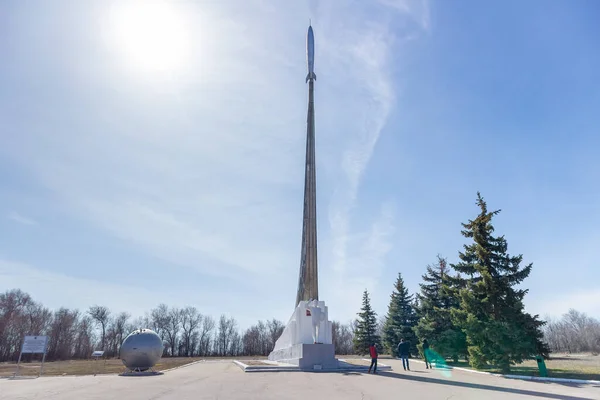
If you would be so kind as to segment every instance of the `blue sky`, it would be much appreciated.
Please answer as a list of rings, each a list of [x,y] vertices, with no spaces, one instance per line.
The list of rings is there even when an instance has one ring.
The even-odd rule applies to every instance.
[[[234,315],[243,328],[261,318],[289,319],[295,298],[300,251],[307,88],[305,38],[309,17],[315,30],[316,109],[320,296],[329,305],[331,318],[348,322],[359,309],[363,289],[369,289],[377,312],[384,315],[395,277],[401,271],[411,291],[416,291],[425,268],[440,253],[454,263],[464,242],[460,224],[477,215],[476,192],[481,191],[491,209],[503,209],[495,222],[496,232],[507,236],[509,252],[524,255],[524,263],[534,262],[526,304],[530,312],[557,316],[573,307],[600,318],[600,271],[596,254],[600,240],[600,163],[599,159],[600,59],[598,48],[600,4],[594,1],[505,1],[501,2],[380,0],[368,2],[182,1],[160,2],[89,1],[23,2],[3,2],[0,24],[0,291],[18,286],[49,307],[85,307],[97,303],[138,315],[162,302],[178,306],[195,305],[204,313]]]

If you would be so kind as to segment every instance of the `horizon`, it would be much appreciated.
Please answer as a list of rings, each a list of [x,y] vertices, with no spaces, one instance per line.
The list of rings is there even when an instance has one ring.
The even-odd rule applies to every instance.
[[[485,6],[474,1],[461,1],[459,8],[440,1],[381,0],[350,6],[338,0],[322,4],[314,0],[284,5],[259,2],[188,2],[156,0],[141,8],[139,1],[32,4],[9,1],[0,17],[0,82],[5,89],[0,94],[0,292],[17,287],[51,309],[64,307],[84,309],[96,304],[137,317],[161,303],[178,307],[193,305],[203,314],[233,316],[243,330],[259,320],[288,320],[292,314],[300,264],[307,103],[306,34],[310,19],[315,38],[315,89],[319,295],[329,308],[330,319],[346,323],[356,317],[365,288],[379,317],[384,316],[399,271],[412,295],[417,292],[427,265],[435,263],[438,253],[454,264],[465,242],[459,225],[477,216],[476,195],[479,190],[491,210],[503,210],[493,221],[496,235],[505,235],[510,255],[523,254],[523,266],[533,262],[532,274],[524,282],[526,312],[557,318],[572,308],[600,318],[599,267],[592,250],[599,241],[600,190],[589,183],[600,178],[598,123],[595,113],[600,107],[600,57],[595,50],[597,3],[506,2]]]

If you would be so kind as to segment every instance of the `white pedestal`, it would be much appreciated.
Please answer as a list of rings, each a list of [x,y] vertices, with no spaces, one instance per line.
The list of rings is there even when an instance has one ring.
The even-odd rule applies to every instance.
[[[298,305],[280,337],[277,341],[273,350],[269,356],[269,360],[295,365],[303,369],[337,369],[338,363],[334,354],[334,347],[332,343],[332,325],[328,318],[328,310],[323,301],[315,301],[311,302],[301,301]],[[316,341],[319,343],[315,343],[315,326],[318,327]]]
[[[269,356],[269,360],[297,366],[302,369],[311,370],[326,370],[338,368],[338,361],[335,357],[334,344],[298,344],[290,347],[274,351]]]

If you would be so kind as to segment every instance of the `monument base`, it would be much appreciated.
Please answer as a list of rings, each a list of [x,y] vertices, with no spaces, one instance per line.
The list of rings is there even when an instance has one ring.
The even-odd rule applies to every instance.
[[[281,335],[276,342],[273,350],[267,358],[271,361],[297,367],[302,370],[332,370],[338,368],[338,362],[335,357],[335,351],[332,342],[332,324],[328,319],[328,309],[323,301],[314,300],[299,302]]]
[[[335,357],[334,344],[301,344],[303,343],[273,351],[268,358],[271,361],[275,361],[296,366],[303,370],[334,370],[339,368],[338,361]]]

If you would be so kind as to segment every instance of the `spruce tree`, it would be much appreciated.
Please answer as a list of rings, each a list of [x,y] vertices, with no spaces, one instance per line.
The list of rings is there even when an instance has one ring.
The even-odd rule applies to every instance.
[[[421,292],[416,296],[420,304],[418,309],[419,319],[414,331],[421,342],[427,338],[431,348],[444,358],[452,358],[457,362],[459,356],[466,356],[466,339],[464,333],[454,325],[451,316],[451,310],[459,306],[458,292],[456,289],[457,277],[450,277],[446,260],[439,255],[436,264],[427,266],[427,272],[422,276],[424,283],[420,284]]]
[[[413,329],[417,322],[417,316],[414,307],[413,296],[409,294],[408,290],[405,286],[401,273],[399,273],[395,285],[395,289],[392,293],[385,322],[383,328],[383,339],[386,350],[393,355],[397,355],[397,346],[401,339],[408,340],[411,342],[412,354],[416,355],[417,349],[417,339]]]
[[[521,268],[522,256],[510,256],[507,252],[507,242],[503,236],[493,236],[494,229],[491,221],[501,210],[489,212],[485,201],[478,192],[477,203],[481,210],[480,214],[474,219],[463,225],[462,235],[472,240],[472,243],[464,246],[464,252],[459,253],[460,262],[451,266],[466,278],[464,288],[459,290],[460,306],[452,311],[452,321],[466,333],[470,364],[477,369],[489,364],[499,367],[503,373],[509,372],[511,364],[521,362],[525,359],[537,354],[548,356],[547,348],[542,339],[541,327],[544,323],[535,316],[531,316],[524,311],[523,299],[528,290],[514,288],[531,273],[532,263]]]
[[[358,314],[358,318],[356,321],[356,326],[354,340],[354,345],[355,351],[359,354],[369,354],[369,346],[374,343],[380,348],[381,344],[379,335],[377,333],[377,315],[370,305],[370,301],[368,292],[365,288],[363,295],[363,304],[361,310]]]

